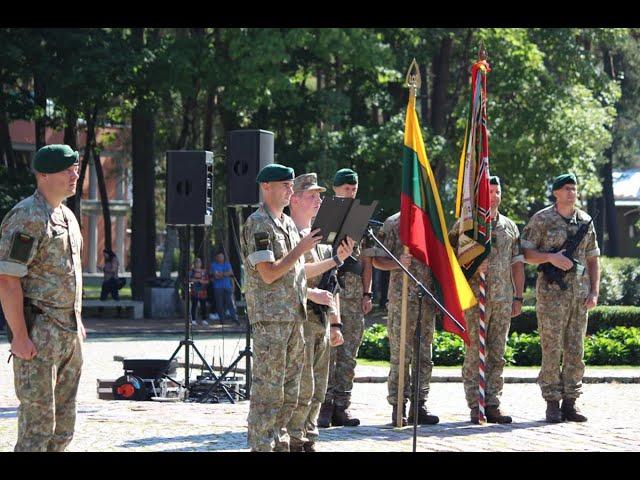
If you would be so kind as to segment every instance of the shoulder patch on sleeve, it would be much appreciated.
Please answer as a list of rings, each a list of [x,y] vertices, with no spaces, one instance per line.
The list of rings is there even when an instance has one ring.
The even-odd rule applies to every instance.
[[[32,236],[22,232],[15,232],[12,240],[10,252],[8,258],[23,264],[27,263],[30,257],[35,238]]]
[[[269,234],[266,232],[258,232],[254,234],[255,247],[257,251],[266,250],[271,250],[271,242],[269,238]]]

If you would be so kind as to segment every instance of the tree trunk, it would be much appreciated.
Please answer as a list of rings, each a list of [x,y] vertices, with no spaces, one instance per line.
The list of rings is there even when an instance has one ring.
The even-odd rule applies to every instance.
[[[35,131],[36,151],[46,145],[46,94],[44,82],[38,72],[34,72],[33,76],[34,82],[34,99],[35,107],[43,113],[35,117]]]
[[[434,75],[431,108],[431,114],[430,125],[435,135],[443,135],[446,127],[447,109],[447,93],[450,81],[450,67],[452,47],[452,39],[448,36],[442,39],[439,52],[434,59],[433,64],[433,71]],[[441,184],[445,181],[446,173],[446,167],[444,163],[441,159],[436,157],[434,160],[434,173],[437,183]]]
[[[100,196],[104,225],[104,234],[105,238],[104,243],[104,248],[113,251],[112,247],[111,220],[109,202],[100,156],[97,148],[93,148],[93,154],[94,166],[95,166],[98,185]]]
[[[132,227],[131,255],[132,275],[132,297],[138,300],[142,300],[145,282],[149,279],[155,278],[156,265],[155,254],[155,201],[154,197],[155,183],[155,162],[153,154],[154,126],[153,112],[145,103],[136,105],[132,113],[132,158],[133,202],[131,223]]]
[[[164,252],[160,269],[160,274],[161,278],[170,278],[173,265],[173,253],[178,244],[178,235],[176,227],[172,226],[166,226],[167,234],[165,239]]]
[[[604,207],[604,211],[606,230],[608,234],[608,241],[604,246],[604,251],[607,256],[614,257],[619,256],[618,239],[618,232],[612,176],[612,152],[610,148],[604,153],[608,161],[601,167],[601,174],[603,189]]]
[[[151,107],[144,98],[148,88],[144,85],[139,85],[136,93],[137,103],[132,112],[131,134],[132,138],[132,177],[133,203],[131,221],[131,249],[132,297],[137,300],[142,300],[146,280],[156,278],[155,242],[156,237],[155,226],[155,162],[153,149],[155,128],[153,112]],[[144,49],[144,28],[134,28],[132,34],[136,50]]]
[[[63,142],[68,145],[74,150],[77,150],[77,123],[78,117],[75,111],[71,109],[67,111],[65,118],[64,138]]]
[[[4,152],[5,157],[8,170],[10,176],[15,175],[16,169],[16,165],[13,153],[12,141],[10,135],[8,115],[5,109],[1,107],[0,112],[0,152]],[[2,153],[0,153],[0,163],[2,160]]]
[[[208,94],[206,98],[205,113],[204,123],[203,142],[203,149],[209,151],[213,151],[213,123],[215,112],[215,95],[213,92],[215,91],[215,87],[211,87]]]
[[[75,195],[67,199],[67,205],[74,213],[81,228],[82,228],[81,210],[81,200],[83,192],[83,186],[89,160],[91,155],[93,143],[95,142],[95,126],[97,118],[97,105],[93,108],[93,112],[86,112],[87,122],[87,131],[85,148],[80,167],[79,177]]]

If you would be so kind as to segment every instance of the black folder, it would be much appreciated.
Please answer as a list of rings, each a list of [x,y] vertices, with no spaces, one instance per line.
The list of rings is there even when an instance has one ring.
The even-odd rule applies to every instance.
[[[335,197],[325,197],[312,225],[311,230],[320,228],[322,237],[321,243],[330,244],[335,248],[347,236],[351,237],[357,244],[362,238],[368,225],[369,220],[375,211],[378,202],[376,201],[369,205],[362,205],[359,199],[355,199]]]

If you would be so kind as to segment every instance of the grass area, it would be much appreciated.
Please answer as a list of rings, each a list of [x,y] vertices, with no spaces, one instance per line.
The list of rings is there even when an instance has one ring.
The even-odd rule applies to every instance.
[[[99,299],[101,291],[101,284],[95,285],[88,285],[84,284],[83,289],[84,293],[83,298],[90,299]],[[126,299],[131,300],[131,288],[128,284],[119,291],[121,299],[125,300]]]

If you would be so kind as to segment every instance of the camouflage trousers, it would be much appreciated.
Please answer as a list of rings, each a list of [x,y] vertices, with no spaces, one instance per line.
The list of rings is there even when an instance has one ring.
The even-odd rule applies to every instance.
[[[558,401],[562,399],[575,399],[580,396],[585,368],[585,364],[583,360],[584,344],[588,321],[587,313],[582,295],[573,294],[572,290],[559,291],[542,295],[538,293],[536,308],[536,312],[542,352],[542,361],[538,382],[544,399],[548,401]]]
[[[392,406],[397,404],[399,377],[400,354],[401,302],[389,302],[387,325],[390,349],[390,369],[388,377],[388,401]],[[420,325],[421,329],[421,352],[419,370],[420,387],[418,393],[419,400],[426,400],[429,392],[431,375],[433,367],[432,356],[432,344],[435,327],[435,319],[432,309],[426,305],[426,299],[423,305],[422,320]],[[413,398],[413,389],[417,378],[413,369],[414,363],[414,349],[418,310],[418,301],[409,301],[408,308],[405,343],[403,399]]]
[[[503,373],[505,363],[504,354],[511,321],[511,302],[493,302],[489,301],[486,305],[485,316],[486,333],[485,344],[485,406],[499,406],[504,384]],[[465,316],[470,342],[465,351],[465,357],[462,372],[466,401],[470,409],[478,406],[479,370],[479,308],[475,306],[465,312]]]
[[[296,407],[299,393],[300,379],[304,363],[304,352],[303,321],[293,322],[258,322],[252,325],[253,359],[252,386],[248,418],[248,444],[252,451],[270,451],[277,450],[288,451],[289,437],[286,427]]]
[[[361,309],[361,300],[341,300],[341,318],[343,326],[343,332],[344,343],[337,347],[331,348],[328,386],[326,394],[326,401],[333,401],[335,405],[347,409],[350,405],[354,380],[357,354],[363,339],[364,329],[364,316]]]
[[[76,416],[76,399],[83,361],[82,354],[82,342],[77,333],[65,331],[52,323],[43,315],[37,315],[30,336],[38,353],[31,361],[14,357],[14,382],[16,395],[20,403],[18,413],[18,437],[14,451],[63,451],[73,439]]]
[[[308,321],[304,323],[305,352],[304,357],[304,366],[301,379],[297,406],[288,425],[288,431],[290,436],[300,441],[316,441],[319,435],[317,424],[320,408],[325,396],[328,380],[330,354],[329,337],[329,323],[323,324],[321,318],[309,310]]]

